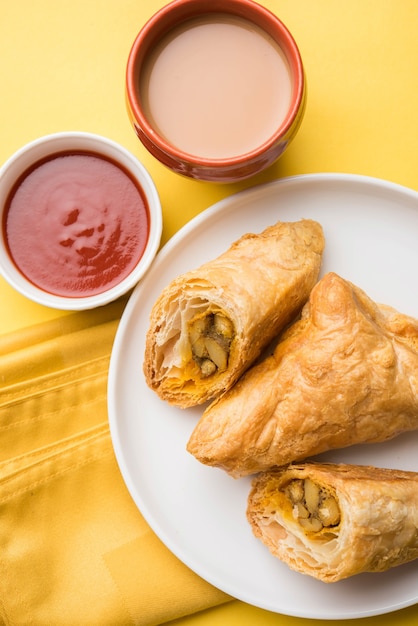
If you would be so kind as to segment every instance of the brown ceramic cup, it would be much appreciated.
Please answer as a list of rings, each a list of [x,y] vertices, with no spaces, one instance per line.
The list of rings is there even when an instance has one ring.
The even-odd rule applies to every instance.
[[[306,91],[304,71],[300,54],[294,39],[284,24],[270,11],[251,0],[174,0],[159,11],[146,23],[135,39],[128,58],[126,73],[126,91],[128,112],[135,131],[139,139],[152,155],[173,171],[196,179],[219,182],[232,182],[247,178],[269,167],[284,151],[297,132],[304,113]],[[161,129],[146,106],[146,83],[150,74],[150,60],[156,49],[182,29],[186,31],[188,26],[198,19],[202,22],[221,19],[245,20],[248,29],[255,28],[279,49],[287,67],[289,78],[289,96],[285,106],[284,115],[278,116],[270,133],[259,144],[253,145],[247,150],[220,157],[196,152],[181,145],[181,141],[173,141]],[[185,125],[196,111],[186,112],[180,120],[182,108],[179,107],[180,115],[173,124]],[[205,67],[191,75],[193,80],[200,81],[205,80]],[[171,107],[170,93],[164,100],[164,106]],[[245,124],[240,135],[245,134],[252,124]],[[194,59],[193,47],[188,58]],[[247,70],[245,66],[241,68],[244,76]],[[202,116],[201,126],[206,123]],[[260,106],[260,121],[263,114]],[[276,80],[273,74],[272,83]],[[268,92],[265,100],[269,98]]]

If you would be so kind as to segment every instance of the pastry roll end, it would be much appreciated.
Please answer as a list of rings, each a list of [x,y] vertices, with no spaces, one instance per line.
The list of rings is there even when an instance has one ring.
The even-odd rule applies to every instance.
[[[297,222],[279,222],[258,234],[248,233],[232,244],[228,250],[218,257],[174,279],[163,291],[153,306],[150,317],[150,325],[147,333],[144,360],[144,371],[146,382],[163,400],[183,408],[202,404],[229,389],[277,334],[299,313],[318,277],[325,243],[321,226],[313,220],[301,220]]]
[[[297,572],[309,575],[327,583],[335,582],[363,572],[381,572],[418,558],[418,473],[364,466],[336,464],[305,463],[296,464],[261,474],[254,479],[248,501],[247,517],[255,536],[267,546],[271,553]]]

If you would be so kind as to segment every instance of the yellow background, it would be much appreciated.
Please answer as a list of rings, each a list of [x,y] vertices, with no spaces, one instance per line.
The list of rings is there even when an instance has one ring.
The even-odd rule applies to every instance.
[[[163,243],[191,218],[215,202],[239,190],[280,177],[315,172],[344,172],[380,177],[418,190],[418,3],[412,0],[263,0],[262,4],[276,13],[290,29],[300,47],[308,82],[308,99],[305,117],[298,135],[284,156],[267,171],[240,184],[219,184],[197,182],[173,174],[151,157],[137,140],[127,117],[124,98],[124,72],[130,47],[139,29],[154,12],[166,3],[162,0],[0,0],[0,164],[24,144],[42,135],[63,130],[79,130],[99,133],[119,142],[134,153],[146,166],[154,179],[162,202],[164,222]],[[185,626],[203,626],[217,624],[309,626],[319,622],[272,614],[237,601],[176,622]],[[56,317],[63,313],[29,302],[0,279],[0,334]],[[391,615],[367,618],[357,621],[365,626],[388,625],[395,619],[399,626],[416,624],[418,608],[410,607]],[[329,624],[354,624],[349,620]]]

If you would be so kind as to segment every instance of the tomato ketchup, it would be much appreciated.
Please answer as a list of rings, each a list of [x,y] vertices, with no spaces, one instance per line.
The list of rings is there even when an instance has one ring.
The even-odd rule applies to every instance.
[[[89,152],[71,152],[55,154],[35,164],[18,180],[7,200],[3,226],[10,256],[21,273],[34,284],[45,291],[61,296],[83,297],[98,294],[116,285],[132,271],[143,255],[149,237],[149,212],[144,192],[128,171],[108,158]]]

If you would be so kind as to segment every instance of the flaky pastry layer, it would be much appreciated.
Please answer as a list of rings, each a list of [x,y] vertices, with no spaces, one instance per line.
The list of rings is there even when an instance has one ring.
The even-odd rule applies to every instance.
[[[223,468],[236,478],[304,459],[328,450],[363,443],[379,442],[392,438],[402,432],[418,429],[418,321],[383,305],[377,305],[360,289],[334,273],[327,273],[315,286],[299,320],[286,331],[272,355],[250,369],[231,390],[213,402],[204,412],[190,438],[187,448],[202,463]]]
[[[279,222],[258,234],[246,234],[233,244],[224,254],[194,270],[179,276],[164,289],[151,311],[144,358],[144,373],[147,384],[163,399],[174,405],[185,408],[203,403],[229,388],[259,355],[265,346],[299,313],[319,275],[324,243],[323,228],[316,222],[309,219],[291,223]]]
[[[328,464],[302,463],[263,473],[254,479],[248,501],[247,517],[255,536],[261,540],[273,554],[294,570],[328,583],[333,582],[364,572],[380,572],[418,558],[418,473],[364,466]],[[330,499],[337,505],[339,516],[334,516],[327,526],[326,514],[335,507],[329,505]],[[311,520],[319,520],[317,525],[310,523],[307,512]],[[325,517],[321,518],[321,510],[325,512]]]

